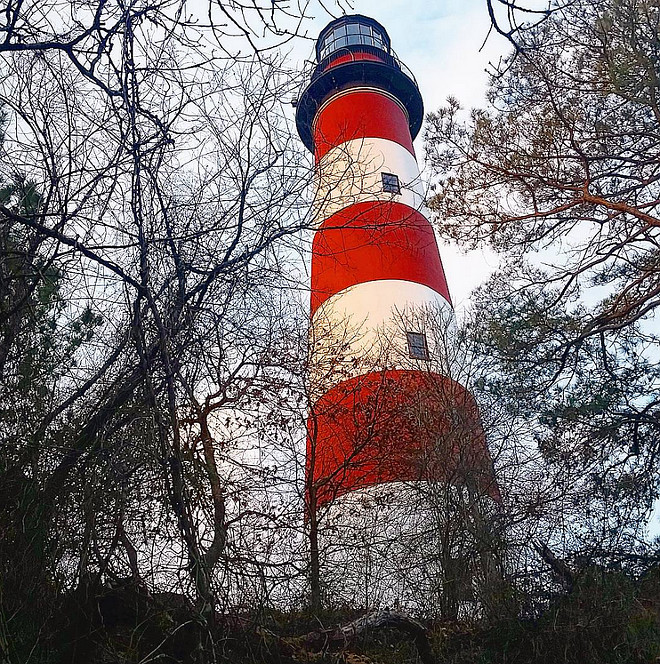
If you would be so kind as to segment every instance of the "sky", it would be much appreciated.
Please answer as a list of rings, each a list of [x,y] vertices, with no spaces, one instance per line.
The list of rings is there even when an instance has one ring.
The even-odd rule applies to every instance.
[[[457,98],[465,109],[484,105],[488,79],[487,70],[491,62],[495,63],[508,52],[507,43],[496,35],[491,35],[484,46],[490,24],[484,0],[352,0],[353,10],[347,12],[367,15],[379,21],[388,31],[394,51],[415,75],[423,97],[426,112],[432,111],[443,105],[449,95]],[[453,302],[459,315],[468,304],[471,291],[485,280],[497,266],[497,257],[487,250],[476,250],[467,254],[455,245],[450,245],[440,240],[440,250]],[[320,31],[331,19],[328,14],[318,11],[314,20],[307,25],[309,37],[316,37]],[[304,42],[291,55],[301,61],[310,56],[313,47],[311,41],[304,53]],[[422,131],[414,143],[424,178]]]

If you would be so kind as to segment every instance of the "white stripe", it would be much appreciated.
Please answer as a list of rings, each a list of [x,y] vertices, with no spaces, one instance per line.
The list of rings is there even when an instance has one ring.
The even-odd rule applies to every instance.
[[[328,151],[317,165],[317,188],[314,204],[314,215],[318,224],[336,212],[354,203],[368,201],[394,201],[403,203],[415,209],[421,208],[425,193],[418,166],[414,156],[405,148],[394,141],[381,138],[361,138],[348,141]],[[401,194],[394,194],[383,191],[381,172],[397,175],[401,186]]]
[[[400,602],[401,608],[424,613],[442,594],[442,552],[450,552],[455,557],[462,555],[471,560],[484,560],[474,554],[479,550],[480,520],[477,514],[484,516],[496,509],[495,503],[486,496],[471,496],[465,488],[442,482],[387,482],[349,492],[319,510],[319,547],[324,556],[326,583],[331,598],[337,605],[346,602],[361,603],[367,606],[391,606]],[[475,611],[476,606],[465,604],[460,610],[469,614]]]
[[[385,369],[397,369],[431,371],[458,380],[461,362],[459,345],[455,341],[455,323],[453,309],[444,297],[428,286],[404,280],[375,280],[356,285],[339,292],[327,299],[314,314],[311,327],[310,376],[313,399],[318,398],[336,384],[364,374]],[[428,345],[430,360],[421,360],[410,358],[406,332],[425,333]]]

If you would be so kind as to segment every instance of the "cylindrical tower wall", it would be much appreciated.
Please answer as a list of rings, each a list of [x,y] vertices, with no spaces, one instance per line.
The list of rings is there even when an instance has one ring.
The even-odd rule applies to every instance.
[[[422,210],[424,192],[412,142],[422,118],[421,98],[415,84],[404,74],[389,52],[389,39],[379,24],[368,37],[355,36],[366,22],[359,16],[358,27],[349,25],[343,33],[330,23],[319,39],[319,52],[326,54],[299,105],[298,124],[302,138],[315,154],[317,189],[314,207],[316,229],[312,249],[310,364],[311,410],[308,423],[307,467],[310,510],[329,527],[325,561],[336,571],[353,569],[361,580],[378,558],[382,564],[394,553],[392,546],[414,550],[429,534],[439,513],[428,500],[430,486],[441,486],[473,502],[483,496],[499,497],[475,401],[461,383],[461,356],[455,340],[453,311],[435,235]],[[425,576],[424,587],[439,583],[455,550],[445,551],[444,562],[409,575],[408,591]],[[393,581],[397,597],[384,591],[386,581],[364,595],[366,604],[400,598],[403,580]],[[332,50],[331,44],[352,38],[375,40],[383,49],[364,44]],[[346,544],[357,539],[369,540],[369,553]],[[398,522],[403,539],[386,535]],[[390,526],[377,533],[384,517]]]

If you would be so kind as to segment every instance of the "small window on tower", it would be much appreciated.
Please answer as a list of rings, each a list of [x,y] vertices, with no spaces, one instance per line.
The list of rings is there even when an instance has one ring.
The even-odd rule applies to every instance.
[[[381,174],[382,178],[382,187],[384,192],[400,194],[400,184],[398,176],[394,174],[382,172]]]
[[[429,354],[427,342],[425,334],[421,333],[407,332],[407,337],[409,356],[414,359],[425,360],[429,360]]]

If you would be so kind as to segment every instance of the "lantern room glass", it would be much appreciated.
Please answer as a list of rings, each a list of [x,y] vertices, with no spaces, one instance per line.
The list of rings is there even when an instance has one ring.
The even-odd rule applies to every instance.
[[[345,23],[334,28],[324,37],[319,49],[320,60],[324,59],[334,52],[340,49],[348,46],[363,45],[371,46],[386,51],[388,50],[386,37],[382,32],[372,25],[354,20],[349,23]]]

